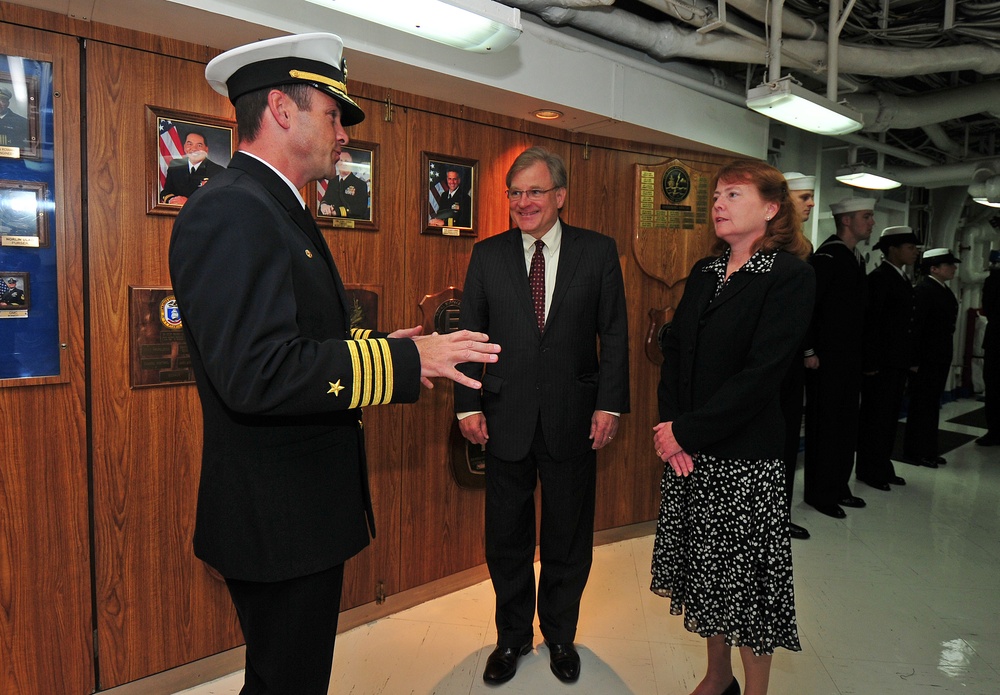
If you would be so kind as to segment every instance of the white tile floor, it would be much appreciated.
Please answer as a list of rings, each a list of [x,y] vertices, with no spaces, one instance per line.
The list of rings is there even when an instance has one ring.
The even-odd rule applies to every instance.
[[[774,658],[770,693],[777,695],[872,695],[927,694],[997,695],[1000,691],[1000,447],[980,448],[971,442],[948,454],[949,465],[935,470],[897,464],[897,473],[907,478],[907,486],[883,493],[858,483],[853,491],[869,501],[866,509],[850,510],[845,520],[834,520],[797,501],[792,517],[811,531],[811,540],[793,542],[796,601],[802,653],[778,652]],[[536,631],[536,650],[521,659],[516,677],[504,686],[487,687],[480,675],[495,641],[492,590],[488,581],[347,632],[338,639],[330,693],[360,695],[463,695],[501,692],[510,695],[571,691],[581,695],[679,695],[690,692],[704,671],[704,642],[683,629],[681,618],[668,615],[668,602],[648,592],[651,535],[596,548],[594,567],[584,599],[577,641],[582,656],[582,675],[577,685],[563,685],[550,674],[546,649]],[[184,691],[184,695],[232,695],[240,692],[242,672]],[[983,432],[944,421],[982,405],[969,399],[948,404],[942,414],[942,428],[975,434]],[[796,492],[801,501],[801,467]]]

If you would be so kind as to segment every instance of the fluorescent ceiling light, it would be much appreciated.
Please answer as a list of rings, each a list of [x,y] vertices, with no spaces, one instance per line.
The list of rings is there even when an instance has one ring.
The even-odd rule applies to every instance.
[[[520,10],[489,0],[306,0],[312,3],[431,40],[465,50],[484,53],[500,51],[512,44],[521,34]]]
[[[984,197],[973,197],[974,202],[978,203],[982,205],[996,208],[1000,208],[1000,202],[991,202],[988,198]]]
[[[827,135],[838,135],[850,133],[862,128],[862,117],[860,113],[818,95],[791,81],[791,77],[785,77],[772,82],[765,83],[748,91],[746,103],[749,108],[771,118],[811,132]]]
[[[864,164],[852,164],[837,171],[835,179],[839,182],[859,188],[874,190],[887,190],[900,187],[902,184],[885,172],[874,169]]]

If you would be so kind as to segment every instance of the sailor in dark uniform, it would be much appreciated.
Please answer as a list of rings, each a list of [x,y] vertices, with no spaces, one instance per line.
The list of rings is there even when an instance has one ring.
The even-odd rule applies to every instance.
[[[904,462],[934,468],[947,463],[938,453],[938,428],[940,404],[952,363],[954,334],[958,315],[958,300],[946,283],[954,277],[959,261],[948,248],[935,248],[924,252],[921,267],[926,276],[915,289],[914,328],[914,340],[917,370],[910,376],[909,407],[904,439]]]
[[[856,248],[858,243],[870,238],[874,224],[875,198],[849,198],[830,205],[837,228],[836,233],[823,242],[810,260],[816,272],[816,302],[805,346],[806,384],[806,439],[804,469],[804,500],[822,513],[835,518],[845,518],[844,506],[858,508],[866,506],[864,500],[851,494],[849,483],[853,468],[858,426],[863,326],[867,292],[865,265]]]
[[[785,487],[786,499],[790,515],[793,501],[794,478],[802,439],[801,434],[804,399],[804,380],[805,376],[804,359],[798,354],[791,364],[781,384],[780,401],[786,432],[783,458],[785,465]],[[785,172],[784,175],[791,200],[803,225],[807,222],[815,205],[814,193],[815,187],[815,176],[810,176],[797,172]],[[794,539],[806,540],[811,536],[807,529],[789,521],[789,535]]]
[[[884,492],[891,489],[890,484],[905,485],[905,480],[896,474],[891,459],[907,376],[914,364],[912,344],[913,286],[904,269],[916,262],[918,255],[918,239],[910,226],[894,226],[885,228],[874,248],[883,252],[884,262],[868,275],[868,301],[865,318],[863,353],[863,371],[856,471],[856,479]]]

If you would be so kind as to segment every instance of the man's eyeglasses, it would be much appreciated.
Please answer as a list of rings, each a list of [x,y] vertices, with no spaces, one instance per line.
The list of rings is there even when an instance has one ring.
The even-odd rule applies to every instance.
[[[541,199],[543,195],[554,190],[559,187],[554,187],[547,189],[531,189],[523,191],[519,190],[508,190],[506,192],[508,199],[515,202],[521,200],[522,196],[531,201],[536,201]]]

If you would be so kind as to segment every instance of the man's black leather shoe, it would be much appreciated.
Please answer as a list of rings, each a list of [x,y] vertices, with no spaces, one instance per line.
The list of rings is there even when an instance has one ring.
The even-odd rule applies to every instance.
[[[567,683],[573,683],[578,679],[580,672],[580,657],[572,643],[554,643],[546,642],[550,652],[550,667],[553,674],[561,681]]]
[[[839,505],[851,508],[863,508],[866,506],[866,502],[862,498],[854,496],[847,496],[839,501]]]
[[[947,464],[947,460],[944,457],[940,456],[934,456],[936,457],[932,457],[934,461],[934,462],[938,464],[938,466],[942,466]]]
[[[846,514],[842,508],[836,504],[811,504],[814,508],[821,513],[831,517],[841,519],[846,517]]]
[[[508,681],[516,674],[518,658],[530,652],[533,646],[530,642],[520,647],[502,647],[498,645],[488,658],[483,674],[483,681],[489,684],[500,684]]]
[[[905,486],[906,484],[905,479],[899,476],[892,476],[889,480],[889,484],[900,486]]]
[[[883,482],[877,482],[860,479],[859,480],[869,486],[878,490],[885,491],[890,491],[891,489],[889,483]]]
[[[928,457],[904,455],[900,460],[908,464],[916,466],[922,466],[930,468],[938,468],[938,464],[935,457]]]
[[[803,527],[793,523],[789,522],[788,526],[790,538],[804,540],[810,538],[810,534],[808,530]]]

